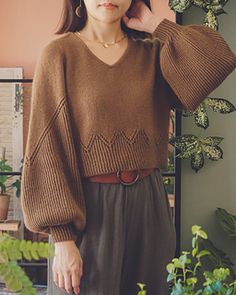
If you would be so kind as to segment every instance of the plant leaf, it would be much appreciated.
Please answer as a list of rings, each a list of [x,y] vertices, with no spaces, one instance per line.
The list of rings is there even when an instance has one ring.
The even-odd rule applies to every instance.
[[[176,136],[177,137],[173,136],[169,141],[169,143],[174,146],[178,149],[181,150],[181,153],[177,154],[176,157],[186,158],[190,158],[190,156],[198,150],[199,146],[199,142],[198,138],[194,135],[190,134],[184,134],[186,135]]]
[[[198,170],[200,170],[204,165],[204,156],[202,152],[198,152],[196,153],[191,155],[191,167],[197,174]]]
[[[214,146],[219,145],[224,138],[222,137],[214,136],[211,136],[207,137],[203,139],[201,139],[201,141],[203,144],[210,145]]]
[[[199,8],[206,9],[207,7],[207,1],[197,0],[193,0],[193,5]]]
[[[173,10],[177,12],[183,13],[181,12],[183,12],[187,9],[192,5],[192,0],[169,0],[169,7]]]
[[[205,105],[204,103],[201,103],[199,107],[195,110],[194,115],[194,120],[196,125],[201,128],[206,129],[209,127],[209,121]]]
[[[223,158],[223,150],[218,146],[213,146],[205,144],[203,144],[202,147],[205,154],[208,159],[209,157],[209,159],[214,161],[218,161],[218,160]]]
[[[177,148],[181,150],[182,150],[191,145],[195,146],[195,145],[198,140],[197,136],[190,134],[184,134],[186,135],[177,136],[173,136],[169,141],[169,143],[173,145]]]
[[[223,114],[227,114],[232,112],[236,110],[235,106],[230,102],[228,100],[221,98],[217,98],[207,97],[207,100],[206,98],[205,103],[215,112],[217,112]]]
[[[201,231],[201,226],[195,225],[193,225],[191,229],[192,230],[192,234],[195,235],[199,232],[200,229]]]
[[[227,233],[229,237],[236,238],[236,217],[233,215],[229,213],[224,209],[220,208],[217,208],[216,213],[216,214],[221,226],[226,233]]]
[[[198,259],[199,258],[206,255],[211,255],[211,252],[207,250],[204,250],[200,251],[197,255]]]

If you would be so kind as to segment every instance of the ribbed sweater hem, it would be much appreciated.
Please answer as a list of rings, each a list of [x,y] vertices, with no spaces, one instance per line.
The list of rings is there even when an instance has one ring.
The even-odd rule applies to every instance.
[[[54,242],[64,241],[67,240],[71,240],[76,241],[77,236],[74,231],[71,224],[62,224],[64,225],[55,226],[51,226],[50,229],[50,233]]]

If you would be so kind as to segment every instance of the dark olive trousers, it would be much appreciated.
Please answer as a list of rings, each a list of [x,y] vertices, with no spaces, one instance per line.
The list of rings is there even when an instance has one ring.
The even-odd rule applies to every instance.
[[[176,234],[167,194],[160,171],[157,167],[152,173],[130,186],[126,186],[120,183],[98,183],[84,182],[84,193],[86,201],[87,219],[86,228],[82,238],[79,235],[76,243],[79,248],[83,262],[83,274],[80,285],[80,295],[137,295],[139,288],[137,283],[141,283],[146,284],[146,295],[168,295],[167,275],[166,266],[175,255],[176,241]],[[66,291],[56,286],[53,281],[52,266],[53,256],[48,260],[48,295],[63,295],[68,294]],[[50,244],[52,242],[51,235],[49,237]]]

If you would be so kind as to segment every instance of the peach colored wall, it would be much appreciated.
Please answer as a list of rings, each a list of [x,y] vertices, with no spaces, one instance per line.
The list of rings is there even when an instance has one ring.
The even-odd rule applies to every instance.
[[[20,66],[24,67],[24,78],[32,78],[33,73],[36,60],[43,46],[52,39],[60,37],[53,34],[56,31],[61,15],[63,0],[43,0],[39,1],[33,0],[0,0],[0,36],[1,40],[0,55],[0,67],[11,67]],[[175,21],[175,13],[168,8],[168,0],[161,0],[160,9],[162,14],[166,17],[174,21]]]
[[[35,62],[39,54],[42,47],[50,40],[59,37],[53,34],[56,30],[60,17],[62,6],[62,0],[43,0],[39,1],[33,0],[0,0],[0,36],[1,40],[0,57],[0,67],[9,67],[20,66],[24,67],[24,78],[32,78]]]

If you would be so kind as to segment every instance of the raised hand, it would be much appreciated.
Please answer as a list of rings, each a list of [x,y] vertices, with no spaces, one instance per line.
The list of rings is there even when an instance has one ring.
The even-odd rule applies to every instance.
[[[157,26],[157,25],[165,18],[160,15],[160,10],[158,6],[158,0],[150,0],[151,11],[149,8],[143,1],[144,0],[136,0],[128,16],[125,14],[122,18],[127,27],[137,30],[152,33]]]

